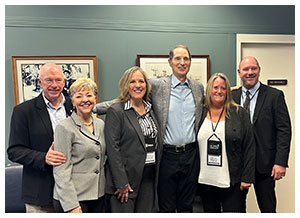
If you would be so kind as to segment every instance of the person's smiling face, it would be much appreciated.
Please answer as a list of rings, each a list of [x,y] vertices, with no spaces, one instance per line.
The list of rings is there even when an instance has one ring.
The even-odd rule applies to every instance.
[[[174,75],[180,80],[185,80],[188,72],[189,72],[191,64],[191,62],[188,51],[185,48],[179,47],[173,50],[173,52],[174,56],[173,56],[172,60],[168,59],[169,64],[172,69]]]
[[[129,94],[132,100],[142,100],[144,96],[146,93],[146,84],[145,79],[143,75],[140,71],[135,71],[134,73],[133,71],[129,84]]]
[[[245,57],[240,64],[238,71],[240,77],[243,83],[243,86],[248,89],[249,89],[255,86],[257,83],[259,79],[260,73],[260,68],[258,65],[257,61],[252,57]]]
[[[227,93],[226,89],[226,85],[225,80],[219,77],[214,80],[211,91],[211,96],[210,96],[212,104],[216,106],[219,106],[224,105],[226,99]]]
[[[73,106],[76,108],[77,114],[82,115],[86,114],[90,114],[96,102],[96,97],[94,94],[92,89],[90,89],[86,88],[74,93],[74,95],[72,99]]]

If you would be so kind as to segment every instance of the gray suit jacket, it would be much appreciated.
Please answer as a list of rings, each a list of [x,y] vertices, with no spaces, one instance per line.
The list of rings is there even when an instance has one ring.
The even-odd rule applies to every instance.
[[[93,115],[94,135],[86,128],[80,120],[74,111],[71,116],[61,122],[56,128],[54,136],[54,149],[65,154],[67,161],[61,165],[53,168],[55,182],[54,191],[54,199],[59,200],[64,211],[68,211],[79,206],[79,201],[97,199],[104,195],[105,183],[104,167],[105,159],[105,151],[106,151],[104,135],[104,122]]]
[[[171,76],[163,77],[155,79],[150,79],[151,89],[151,99],[154,111],[157,118],[162,132],[161,136],[164,137],[166,130],[166,126],[168,118],[169,107],[171,87]],[[200,118],[202,114],[204,97],[204,89],[203,85],[198,82],[194,80],[188,79],[191,88],[195,103],[196,107],[195,113],[195,133],[197,133],[199,129]],[[98,103],[92,111],[101,115],[105,114],[110,106],[114,103],[115,100],[112,100],[104,102]]]
[[[161,136],[164,137],[166,130],[166,126],[168,118],[169,107],[171,87],[171,76],[163,77],[155,79],[150,79],[151,89],[151,99],[154,111],[157,118],[162,132]],[[196,108],[195,113],[195,133],[197,134],[200,126],[199,126],[203,108],[204,94],[204,86],[195,80],[189,79],[188,80],[191,88],[195,103]],[[101,115],[105,114],[110,106],[114,103],[115,100],[98,103],[95,107],[93,111]]]
[[[135,112],[132,110],[128,110],[124,111],[124,103],[119,102],[119,103],[114,104],[108,109],[106,117],[105,128],[105,138],[107,146],[108,163],[106,166],[106,173],[107,178],[106,191],[109,194],[113,194],[117,188],[122,188],[129,183],[134,192],[129,194],[129,198],[135,198],[139,191],[139,187],[141,183],[147,153],[145,145],[145,140],[137,118]],[[156,166],[157,173],[158,171],[160,158],[158,158],[161,154],[161,148],[158,141],[157,151]],[[151,109],[150,113],[156,125],[158,126],[156,119],[152,110]],[[157,186],[157,174],[156,174],[155,186]],[[160,134],[158,131],[158,140]]]
[[[156,79],[150,79],[151,87],[152,88],[151,93],[151,98],[153,106],[154,111],[157,117],[162,133],[163,138],[166,132],[166,128],[168,117],[170,97],[171,87],[171,76],[167,76],[169,77],[164,77]],[[202,113],[203,108],[204,90],[203,85],[198,82],[194,80],[188,79],[191,88],[195,103],[196,108],[195,113],[195,133],[197,133],[199,129],[199,125]]]

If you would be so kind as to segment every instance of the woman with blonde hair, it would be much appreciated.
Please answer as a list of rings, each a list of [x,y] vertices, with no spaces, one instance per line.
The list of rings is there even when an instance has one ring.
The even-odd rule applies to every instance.
[[[255,167],[255,145],[249,115],[245,109],[237,105],[232,99],[229,80],[224,73],[216,73],[211,76],[208,82],[206,90],[206,96],[202,118],[200,122],[200,128],[198,134],[198,139],[200,155],[200,172],[198,180],[200,184],[200,194],[202,199],[204,212],[240,212],[241,208],[241,191],[248,188],[254,183]]]
[[[53,168],[55,182],[54,191],[54,207],[57,212],[83,213],[104,212],[104,197],[105,181],[104,168],[106,148],[104,137],[104,122],[92,114],[92,109],[96,103],[97,87],[93,80],[85,78],[79,78],[71,85],[69,94],[75,109],[71,115],[60,123],[55,129],[54,140],[54,150],[64,153],[66,157],[66,162],[59,166]]]
[[[133,67],[125,71],[119,83],[120,87],[120,95],[112,106],[108,110],[106,116],[105,133],[105,137],[107,148],[108,164],[106,165],[107,179],[106,192],[108,196],[112,212],[124,212],[128,213],[133,212],[153,212],[156,193],[158,171],[160,156],[159,135],[158,124],[151,107],[149,100],[149,94],[151,89],[150,84],[144,71],[138,67]]]

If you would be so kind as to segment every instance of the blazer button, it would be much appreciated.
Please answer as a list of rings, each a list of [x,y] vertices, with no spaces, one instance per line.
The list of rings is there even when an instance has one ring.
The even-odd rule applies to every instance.
[[[101,158],[98,156],[96,156],[96,159],[99,160]]]
[[[100,145],[100,143],[98,142],[96,142],[96,145]]]
[[[96,169],[95,174],[99,174],[99,170],[97,170]]]

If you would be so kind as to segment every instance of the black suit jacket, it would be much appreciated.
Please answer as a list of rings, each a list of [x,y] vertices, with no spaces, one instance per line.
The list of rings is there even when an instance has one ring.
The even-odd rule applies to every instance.
[[[240,182],[254,183],[255,171],[255,144],[251,125],[249,117],[247,112],[244,108],[231,106],[229,113],[230,117],[226,116],[225,121],[225,132],[226,152],[228,160],[230,180],[232,186]],[[200,127],[201,126],[208,112],[207,108],[204,108],[200,123]]]
[[[132,109],[124,111],[124,103],[116,103],[109,108],[107,112],[104,131],[108,158],[108,162],[106,165],[106,193],[113,194],[117,188],[122,188],[129,183],[134,192],[129,194],[129,198],[135,198],[138,193],[140,184],[142,179],[143,171],[145,164],[146,155],[145,140],[136,115]],[[156,160],[156,170],[155,191],[157,184],[158,172],[161,154],[161,144],[159,141]],[[150,112],[158,129],[159,127],[157,121],[152,110]],[[156,138],[160,140],[160,135]],[[157,134],[160,134],[159,130]]]
[[[283,92],[279,90],[261,83],[255,108],[253,119],[253,130],[257,149],[256,150],[256,169],[260,174],[271,173],[274,164],[286,167],[288,166],[288,160],[290,148],[291,134],[291,124],[289,115]],[[233,98],[239,105],[241,101],[242,87],[237,90],[232,91]]]
[[[9,146],[7,150],[9,160],[23,165],[22,192],[22,198],[25,203],[41,206],[51,203],[53,199],[53,193],[54,181],[53,177],[52,166],[47,165],[45,162],[45,157],[47,152],[53,141],[53,131],[50,118],[42,94],[39,95],[39,96],[14,107],[14,108],[11,120],[9,142]],[[67,114],[71,115],[72,104],[69,98],[66,98],[65,107]]]

